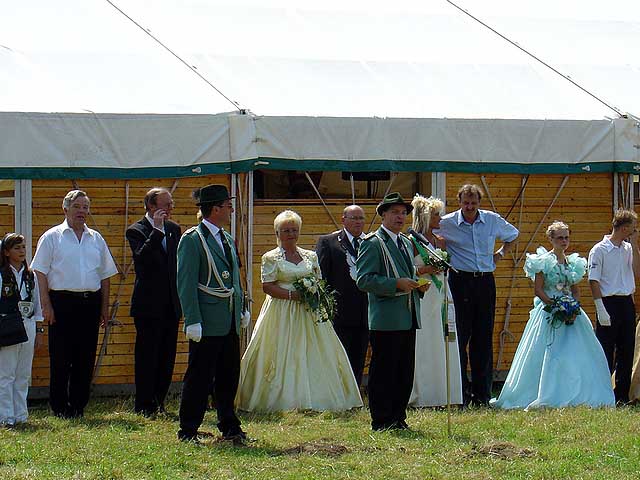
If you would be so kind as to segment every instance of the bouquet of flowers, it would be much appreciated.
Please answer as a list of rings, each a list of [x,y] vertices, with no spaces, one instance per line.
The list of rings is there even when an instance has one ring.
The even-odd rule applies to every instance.
[[[296,280],[293,284],[294,288],[299,292],[302,302],[308,310],[316,315],[318,324],[331,320],[334,316],[337,310],[337,302],[334,291],[330,289],[326,281],[319,279],[311,275]]]
[[[450,257],[448,252],[437,247],[434,251],[435,255],[429,251],[425,259],[423,256],[423,260],[427,266],[432,266],[439,270],[446,270],[448,265],[444,262],[449,262]]]
[[[574,322],[577,315],[580,311],[581,306],[579,301],[569,295],[565,294],[561,296],[556,296],[552,298],[552,303],[544,306],[543,310],[550,313],[549,322],[553,325],[560,325],[563,323],[567,325],[572,325]]]

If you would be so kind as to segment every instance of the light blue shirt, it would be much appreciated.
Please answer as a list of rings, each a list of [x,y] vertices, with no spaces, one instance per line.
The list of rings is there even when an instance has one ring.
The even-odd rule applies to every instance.
[[[471,224],[464,220],[461,209],[444,216],[441,220],[440,227],[437,233],[445,239],[448,252],[451,256],[451,263],[457,270],[472,272],[493,272],[495,268],[495,263],[493,259],[495,241],[500,240],[504,242],[510,242],[515,240],[519,234],[518,230],[499,215],[491,211],[479,210],[479,217]]]

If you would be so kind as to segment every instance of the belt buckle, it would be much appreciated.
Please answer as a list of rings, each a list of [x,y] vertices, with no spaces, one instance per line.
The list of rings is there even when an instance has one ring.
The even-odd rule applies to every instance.
[[[475,278],[479,278],[483,276],[484,274],[484,272],[478,271],[474,271],[473,273],[473,277]]]
[[[85,291],[86,292],[81,292],[82,298],[87,299],[89,296],[89,292]]]

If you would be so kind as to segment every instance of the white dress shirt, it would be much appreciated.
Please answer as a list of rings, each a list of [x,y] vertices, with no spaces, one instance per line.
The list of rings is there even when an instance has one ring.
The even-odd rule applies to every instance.
[[[346,234],[349,241],[354,248],[355,250],[354,238],[355,238],[348,230],[344,229],[344,231]],[[358,238],[362,240],[365,236],[364,233],[361,233],[361,234]],[[389,231],[385,228],[386,231],[389,232]]]
[[[66,220],[62,223],[49,229],[40,237],[32,263],[31,268],[47,276],[49,290],[63,290],[83,292],[89,291],[94,292],[101,288],[101,281],[112,276],[117,273],[117,269],[104,239],[98,232],[85,226],[80,242]]]
[[[614,296],[623,296],[632,295],[635,290],[635,281],[633,269],[633,246],[624,240],[618,247],[610,241],[610,235],[605,235],[602,241],[598,242],[590,251],[588,260],[589,266],[588,279],[598,281],[600,285],[600,289],[603,297]]]
[[[219,232],[222,229],[205,219],[201,220],[207,228],[208,228],[220,247],[221,251],[224,252],[224,247]]]

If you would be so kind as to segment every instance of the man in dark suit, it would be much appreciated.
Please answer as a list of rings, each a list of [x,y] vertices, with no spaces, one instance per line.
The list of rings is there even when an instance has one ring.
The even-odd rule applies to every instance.
[[[146,212],[143,218],[129,227],[126,233],[133,255],[136,277],[131,302],[130,314],[134,319],[136,330],[135,359],[135,380],[136,388],[135,411],[146,416],[153,414],[164,409],[164,401],[171,383],[175,360],[178,328],[181,311],[176,284],[177,260],[177,247],[182,232],[179,225],[169,220],[173,206],[171,193],[164,188],[156,187],[148,191],[144,199]]]
[[[367,308],[367,294],[358,289],[355,282],[356,278],[356,262],[359,246],[362,240],[365,217],[363,209],[355,204],[344,208],[342,219],[343,229],[320,237],[317,243],[316,250],[323,277],[332,289],[337,292],[337,313],[333,321],[333,326],[347,353],[357,384],[361,385],[362,377],[369,338]]]

